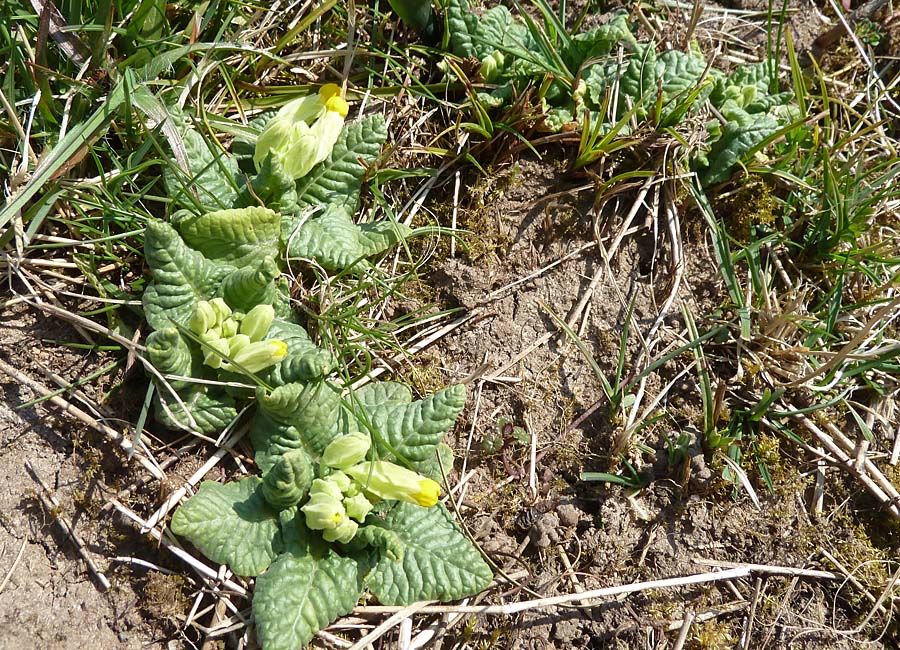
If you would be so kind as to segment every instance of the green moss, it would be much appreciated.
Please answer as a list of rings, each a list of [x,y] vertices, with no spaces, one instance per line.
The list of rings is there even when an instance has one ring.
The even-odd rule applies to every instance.
[[[724,650],[734,648],[737,640],[733,630],[733,622],[726,620],[713,619],[709,621],[695,625],[692,629],[692,635],[685,647],[691,650]]]
[[[774,226],[782,212],[782,207],[774,192],[774,188],[762,177],[754,175],[743,182],[738,189],[720,200],[718,208],[726,215],[726,222],[729,233],[740,241],[749,241],[752,227],[759,225]]]
[[[398,373],[397,380],[409,386],[417,395],[429,395],[447,387],[447,379],[441,370],[440,358],[432,354],[422,353],[411,360],[410,364],[405,367],[405,371]]]

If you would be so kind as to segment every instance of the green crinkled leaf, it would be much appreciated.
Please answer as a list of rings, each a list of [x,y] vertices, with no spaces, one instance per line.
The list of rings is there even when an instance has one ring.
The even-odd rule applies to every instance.
[[[440,483],[444,481],[445,475],[452,470],[454,462],[454,454],[452,449],[444,442],[439,442],[436,447],[434,454],[428,459],[414,463],[414,467],[419,473]]]
[[[657,75],[662,81],[663,101],[668,102],[677,96],[688,92],[695,88],[702,78],[707,66],[703,57],[693,53],[687,53],[675,50],[669,50],[664,52],[657,57]]]
[[[173,327],[168,327],[149,333],[145,343],[148,358],[155,368],[164,374],[186,376],[191,376],[194,363],[194,356],[189,345],[181,335],[178,329]],[[184,382],[173,382],[173,387],[177,388],[183,386]]]
[[[631,51],[627,52],[623,61],[619,62],[617,58],[610,58],[599,63],[589,66],[584,77],[587,88],[586,97],[593,108],[602,107],[607,90],[617,83],[619,92],[616,117],[617,120],[635,105],[645,106],[647,101],[655,101],[658,81],[656,51],[652,43],[634,44]],[[639,117],[646,116],[646,108],[637,111]]]
[[[339,207],[327,206],[322,213],[308,218],[300,224],[298,230],[284,233],[284,237],[288,244],[288,257],[313,259],[329,270],[340,270],[348,268],[364,257],[364,251],[359,241],[359,230],[353,222],[350,213]]]
[[[293,382],[304,382],[319,378],[329,373],[335,368],[336,361],[332,353],[315,345],[310,339],[305,329],[299,325],[278,319],[272,323],[265,339],[276,339],[285,342],[288,347],[288,355],[281,363],[273,367],[269,374],[265,376],[266,382],[273,386],[278,386]]]
[[[276,421],[260,410],[256,414],[252,420],[250,433],[253,446],[255,450],[254,459],[261,471],[265,472],[271,469],[282,455],[290,451],[301,450],[312,452],[312,448],[305,444],[303,436],[296,428],[282,422]]]
[[[357,402],[365,407],[385,406],[407,404],[412,401],[412,393],[409,387],[402,383],[389,381],[377,381],[364,385],[353,392],[354,398]]]
[[[186,243],[211,260],[225,262],[236,267],[241,267],[258,262],[259,258],[267,256],[278,259],[279,253],[279,241],[281,216],[272,210],[260,207],[247,207],[235,209],[221,210],[195,215],[183,212],[177,213],[173,219]]]
[[[290,383],[276,388],[268,394],[263,388],[256,391],[259,408],[251,426],[251,440],[257,453],[256,458],[261,467],[268,468],[277,456],[291,449],[304,449],[315,456],[320,455],[335,436],[349,432],[348,415],[342,405],[339,389],[326,381],[321,380],[308,383]]]
[[[296,183],[292,177],[285,172],[282,165],[273,157],[269,156],[263,162],[259,170],[252,172],[251,188],[244,188],[237,200],[237,206],[258,206],[260,202],[268,208],[282,215],[293,215],[297,217],[303,214],[303,209],[298,203]],[[251,147],[248,165],[253,169],[252,155],[253,147]]]
[[[478,31],[478,16],[472,13],[466,0],[449,0],[446,7],[446,15],[450,32],[450,42],[453,53],[462,58],[478,58],[479,49],[472,37]]]
[[[499,5],[486,10],[477,20],[477,29],[472,36],[473,43],[477,52],[476,57],[483,60],[497,51],[503,52],[504,58],[514,62],[518,59],[531,59],[537,50],[525,25],[515,18],[505,6]]]
[[[286,276],[282,275],[275,279],[275,296],[272,305],[275,310],[276,318],[286,322],[296,323],[298,318],[291,303],[290,290],[291,286],[290,281]]]
[[[403,544],[403,558],[398,563],[384,556],[367,577],[367,585],[381,603],[388,605],[403,605],[422,600],[454,600],[472,595],[486,588],[492,579],[492,573],[479,552],[463,534],[441,503],[429,509],[400,501],[388,514],[385,519],[375,524],[395,532]]]
[[[253,599],[253,612],[261,645],[266,650],[297,650],[306,646],[315,634],[339,617],[351,611],[363,592],[358,567],[355,561],[329,551],[321,557],[311,554],[284,553],[274,562],[267,572],[257,578]]]
[[[477,99],[484,107],[490,109],[497,108],[511,101],[516,93],[512,80],[495,87],[491,92],[477,92]]]
[[[211,481],[203,481],[198,492],[176,511],[171,523],[173,532],[188,539],[209,559],[220,564],[226,564],[238,575],[255,576],[266,570],[283,549],[278,514],[265,500],[262,493],[262,480],[257,477],[248,477],[237,481],[222,484]]]
[[[299,223],[297,230],[284,233],[284,237],[288,244],[288,257],[313,259],[328,270],[336,271],[361,267],[366,265],[364,258],[378,253],[403,239],[411,233],[405,225],[391,222],[381,222],[359,226],[354,223],[350,213],[337,206],[327,206],[324,211]],[[286,225],[291,225],[292,221],[285,219]]]
[[[610,22],[572,37],[572,41],[575,51],[567,62],[571,69],[577,69],[586,61],[609,55],[613,52],[617,45],[622,41],[632,44],[636,43],[636,39],[632,34],[627,22],[627,16],[624,12],[616,14]]]
[[[313,207],[324,205],[338,206],[348,213],[354,213],[359,203],[359,192],[366,169],[361,162],[370,164],[377,158],[387,137],[387,129],[382,115],[373,115],[359,122],[346,125],[342,131],[329,157],[324,161],[316,166],[305,176],[297,181],[298,204]],[[296,224],[296,219],[286,227],[288,231],[293,231]]]
[[[687,111],[699,102],[703,101],[712,91],[714,82],[710,79],[704,81],[704,75],[707,71],[706,61],[700,56],[693,53],[686,53],[674,50],[664,52],[657,58],[656,71],[662,81],[662,113],[658,118],[658,122],[663,125],[671,125],[680,121]],[[689,101],[691,93],[701,84],[705,84],[694,99]]]
[[[589,67],[585,76],[587,95],[591,105],[596,108],[602,106],[606,93],[618,81],[619,90],[617,119],[621,117],[634,105],[638,105],[637,115],[642,118],[653,114],[658,104],[662,113],[656,117],[660,125],[670,125],[676,123],[695,105],[703,100],[713,92],[714,79],[704,80],[704,75],[708,74],[706,62],[699,53],[670,50],[657,55],[654,43],[632,44],[626,58],[621,64],[613,57]]]
[[[191,419],[186,416],[182,407],[174,398],[168,390],[163,387],[158,387],[155,413],[158,420],[168,428],[193,430],[206,435],[218,434],[237,417],[234,399],[226,393],[211,387],[193,383],[185,383],[185,388],[176,391],[193,419],[196,427],[191,424]],[[165,400],[166,408],[161,405],[159,400]]]
[[[781,128],[783,124],[770,114],[750,114],[736,108],[722,131],[722,135],[712,146],[706,157],[707,163],[706,167],[698,172],[704,186],[724,181],[730,176],[735,166],[743,156]]]
[[[451,46],[454,54],[466,58],[472,57],[482,60],[491,55],[496,51],[501,51],[508,60],[515,62],[516,59],[533,57],[535,49],[527,29],[521,22],[514,18],[508,9],[502,5],[490,8],[479,15],[471,13],[467,0],[451,0],[447,7],[447,16],[450,29]]]
[[[400,243],[411,235],[411,229],[404,224],[388,220],[381,220],[376,222],[363,223],[359,225],[359,242],[365,256],[374,256]]]
[[[386,557],[393,561],[398,561],[402,559],[404,550],[404,544],[394,531],[375,525],[365,525],[360,527],[351,541],[345,546],[352,551],[359,551],[367,547],[377,550],[381,557]]]
[[[143,302],[146,319],[153,329],[161,329],[172,326],[172,321],[183,326],[187,325],[195,303],[213,297],[224,277],[231,273],[233,267],[213,262],[186,245],[174,228],[160,220],[151,219],[147,222],[145,234],[145,253],[154,281],[144,292]]]
[[[262,490],[265,498],[270,505],[279,510],[290,508],[301,502],[306,495],[315,476],[312,461],[307,453],[302,450],[293,450],[280,456],[278,460],[263,476]]]
[[[544,117],[544,126],[549,130],[553,132],[560,132],[567,124],[574,122],[574,117],[572,107],[565,108],[559,107],[547,111]]]
[[[233,158],[208,144],[198,132],[185,126],[180,129],[190,169],[188,174],[171,166],[164,166],[163,177],[168,194],[173,201],[191,210],[196,210],[198,205],[207,210],[217,210],[232,207],[237,197],[237,187],[240,175],[237,163]]]
[[[280,274],[278,266],[274,259],[269,256],[261,256],[246,266],[237,269],[224,279],[221,288],[221,296],[230,307],[238,311],[247,312],[257,305],[264,304],[270,305],[277,299],[276,292],[275,280]]]
[[[395,404],[389,403],[367,406],[369,423],[387,445],[381,445],[380,456],[389,461],[396,457],[389,450],[393,450],[400,456],[416,465],[419,463],[432,464],[435,447],[445,434],[454,424],[466,401],[466,390],[464,385],[454,385],[421,400],[406,404]],[[360,423],[360,429],[364,430],[365,423]]]

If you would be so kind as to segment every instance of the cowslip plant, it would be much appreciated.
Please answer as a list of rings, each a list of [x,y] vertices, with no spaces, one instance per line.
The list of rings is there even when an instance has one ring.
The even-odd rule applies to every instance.
[[[352,609],[366,588],[383,604],[407,604],[419,600],[451,600],[482,590],[492,578],[490,569],[438,499],[438,457],[449,463],[449,448],[439,443],[465,402],[465,389],[455,385],[420,401],[412,401],[408,387],[394,382],[373,383],[342,398],[338,386],[320,380],[258,390],[258,410],[250,429],[262,477],[247,477],[227,484],[205,481],[196,494],[176,511],[171,523],[172,531],[187,538],[212,561],[230,566],[238,575],[257,576],[252,609],[264,650],[293,650],[306,644],[319,629]]]
[[[770,93],[771,68],[768,62],[738,67],[730,76],[710,66],[696,47],[691,46],[687,52],[672,50],[660,52],[654,42],[638,42],[624,14],[617,14],[602,26],[570,36],[542,0],[535,0],[547,23],[543,28],[525,14],[519,20],[504,5],[491,8],[478,15],[471,11],[467,0],[448,0],[447,13],[451,50],[455,56],[480,62],[480,80],[494,87],[490,92],[477,92],[478,103],[493,108],[510,102],[530,85],[540,86],[545,128],[552,131],[586,128],[596,136],[612,131],[628,136],[628,125],[619,122],[624,118],[648,121],[658,130],[677,126],[689,115],[697,115],[708,101],[716,118],[708,121],[704,146],[694,156],[691,164],[705,186],[726,180],[745,156],[760,147],[768,138],[797,121],[801,115],[790,92]]]
[[[229,565],[236,574],[257,578],[252,603],[258,634],[265,650],[295,649],[307,643],[317,631],[354,606],[366,588],[384,604],[405,604],[422,599],[454,600],[482,590],[493,577],[488,566],[439,501],[441,469],[453,463],[449,447],[440,442],[465,404],[465,387],[455,385],[416,401],[406,385],[382,381],[349,392],[329,378],[338,363],[334,355],[314,344],[291,307],[288,284],[282,274],[285,258],[308,258],[327,270],[352,273],[367,268],[366,258],[387,249],[411,233],[397,222],[354,223],[365,166],[374,161],[387,134],[380,116],[345,125],[348,107],[336,86],[325,86],[316,94],[289,103],[274,116],[254,124],[257,142],[235,142],[234,154],[213,151],[182,121],[182,143],[189,153],[190,181],[170,170],[164,178],[176,209],[168,221],[150,220],[145,227],[145,254],[152,278],[143,298],[146,319],[153,331],[146,340],[147,357],[166,380],[157,387],[156,415],[165,425],[211,435],[224,431],[245,404],[251,408],[250,436],[262,474],[223,484],[208,481],[172,516],[172,530],[189,540],[212,561]]]

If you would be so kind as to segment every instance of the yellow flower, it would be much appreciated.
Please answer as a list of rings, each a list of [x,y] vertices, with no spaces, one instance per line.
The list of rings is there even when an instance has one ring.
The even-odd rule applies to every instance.
[[[436,504],[440,493],[440,487],[438,483],[415,472],[386,461],[367,461],[343,470],[360,484],[364,490],[382,499],[389,499],[400,500],[426,507],[431,507]]]
[[[268,123],[258,138],[254,155],[254,162],[258,170],[269,155],[281,165],[285,173],[296,180],[303,177],[317,164],[323,161],[329,156],[340,133],[349,110],[348,103],[340,96],[340,87],[335,84],[326,84],[320,88],[318,94],[305,96],[286,104]]]

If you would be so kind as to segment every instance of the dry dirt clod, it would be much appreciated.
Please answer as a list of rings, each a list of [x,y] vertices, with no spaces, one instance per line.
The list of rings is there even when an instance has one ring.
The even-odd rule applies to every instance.
[[[556,513],[558,516],[560,525],[567,527],[573,527],[577,525],[581,518],[581,511],[574,505],[569,503],[565,503],[559,505],[556,509]]]
[[[529,531],[529,538],[534,545],[540,548],[546,548],[559,541],[559,535],[560,521],[559,516],[555,513],[551,512],[540,516],[534,523]]]

